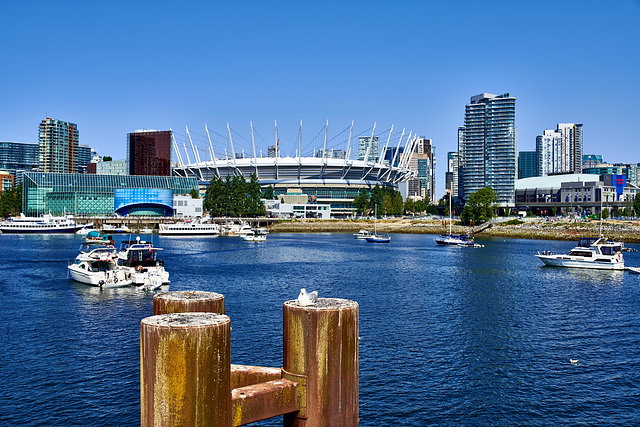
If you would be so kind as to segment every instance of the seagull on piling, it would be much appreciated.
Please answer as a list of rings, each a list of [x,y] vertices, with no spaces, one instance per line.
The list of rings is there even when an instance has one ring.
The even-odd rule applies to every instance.
[[[304,306],[315,305],[317,302],[318,294],[317,290],[310,293],[307,293],[305,288],[302,288],[298,297],[297,300],[299,306]]]

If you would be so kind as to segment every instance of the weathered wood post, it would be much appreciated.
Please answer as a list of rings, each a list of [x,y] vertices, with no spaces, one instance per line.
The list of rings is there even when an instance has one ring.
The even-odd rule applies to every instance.
[[[189,312],[205,312],[225,314],[224,295],[215,292],[193,291],[170,291],[156,294],[153,299],[153,315]]]
[[[341,426],[346,427],[359,425],[359,411],[358,308],[357,302],[343,299],[319,298],[316,304],[309,306],[300,306],[296,300],[285,302],[283,309],[283,377],[301,383],[302,389],[300,406],[302,410],[284,416],[284,426]]]
[[[214,313],[175,313],[148,317],[141,321],[140,344],[141,371],[140,378],[141,400],[141,426],[187,426],[202,425],[231,427],[230,358],[230,320],[228,316]]]

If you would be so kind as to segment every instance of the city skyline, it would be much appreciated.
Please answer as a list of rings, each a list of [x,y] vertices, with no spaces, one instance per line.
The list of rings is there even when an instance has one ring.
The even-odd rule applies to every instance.
[[[457,151],[457,129],[464,124],[464,105],[477,93],[508,93],[517,98],[518,151],[535,150],[535,137],[552,123],[582,123],[584,127],[584,154],[602,154],[607,162],[640,161],[635,155],[640,126],[637,122],[640,60],[637,54],[639,2],[623,1],[610,6],[594,2],[542,2],[508,5],[500,2],[402,3],[324,3],[320,5],[241,3],[230,4],[112,3],[107,6],[70,1],[55,5],[38,1],[25,4],[4,2],[0,6],[4,61],[2,76],[3,102],[0,113],[0,141],[37,142],[37,124],[47,116],[79,125],[80,142],[116,159],[126,158],[126,135],[139,129],[173,130],[177,138],[184,138],[185,126],[203,133],[205,125],[223,135],[227,124],[248,137],[250,120],[266,140],[271,139],[275,119],[283,153],[295,150],[300,120],[304,120],[305,143],[329,120],[329,132],[335,134],[354,121],[361,132],[375,123],[381,132],[394,125],[394,135],[404,129],[432,140],[436,150],[436,195],[444,195],[446,152]]]

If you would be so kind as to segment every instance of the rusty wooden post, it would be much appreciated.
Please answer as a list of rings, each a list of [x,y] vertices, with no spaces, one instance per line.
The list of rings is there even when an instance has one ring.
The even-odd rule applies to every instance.
[[[148,317],[141,321],[140,344],[141,371],[140,376],[141,404],[141,426],[184,426],[203,425],[231,427],[230,358],[230,320],[228,316],[214,313],[175,313]]]
[[[354,301],[339,299],[319,298],[314,306],[300,306],[296,300],[285,302],[283,309],[283,377],[301,383],[300,411],[284,417],[284,426],[358,426],[359,416],[358,304]]]
[[[224,295],[214,292],[192,291],[170,291],[168,292],[162,292],[155,295],[153,301],[153,314],[156,315],[173,313],[192,312],[207,312],[225,314]]]

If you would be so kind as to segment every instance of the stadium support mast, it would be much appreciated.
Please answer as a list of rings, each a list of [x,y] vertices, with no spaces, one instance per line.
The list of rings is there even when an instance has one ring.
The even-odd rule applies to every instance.
[[[352,120],[348,142],[347,147],[346,157],[345,160],[347,160],[350,158],[351,152],[351,141],[353,133],[353,131],[354,121]]]
[[[188,128],[188,126],[185,126],[188,139],[189,139],[193,154],[194,154],[194,159],[196,163],[200,163],[200,159],[198,154],[194,147]]]
[[[388,138],[387,143],[386,143],[384,148],[380,157],[380,162],[378,162],[382,164],[384,162],[384,158],[386,154],[387,150],[393,131],[394,125],[392,125]],[[380,178],[380,172],[382,169],[381,167],[378,172],[378,178]]]
[[[227,123],[227,127],[229,140],[232,153],[232,155],[234,167],[236,170],[237,172],[236,158],[232,140],[230,129],[228,122]]]
[[[298,179],[299,181],[301,177],[301,173],[302,153],[302,118],[300,121],[299,140],[299,148],[298,155],[299,159],[298,170]]]
[[[253,128],[252,121],[250,121],[251,135],[252,150],[253,158],[253,164],[254,162],[256,176],[258,176],[258,169],[256,155],[254,137],[254,132]]]
[[[369,154],[373,145],[373,140],[375,135],[376,123],[375,121],[374,124],[372,133],[371,138],[368,145],[367,144],[367,149],[365,153],[364,162],[367,163],[368,161]]]
[[[217,176],[220,177],[220,175],[218,167],[216,162],[215,153],[212,144],[210,136],[207,125],[205,123],[205,131],[207,135],[208,140],[210,149],[210,153],[214,166],[215,167]]]
[[[174,150],[175,151],[178,158],[178,161],[181,166],[184,166],[184,161],[183,163],[182,158],[179,152],[179,150],[175,137],[171,128],[170,127],[172,142]]]

